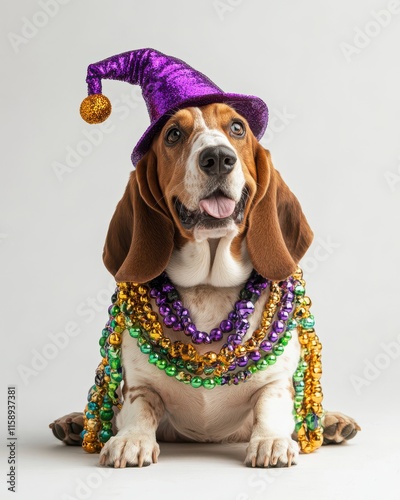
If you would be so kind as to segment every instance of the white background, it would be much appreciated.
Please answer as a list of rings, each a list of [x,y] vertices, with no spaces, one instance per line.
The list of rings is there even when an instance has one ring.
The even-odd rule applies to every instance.
[[[53,0],[2,3],[1,22],[2,99],[1,110],[2,143],[0,232],[2,341],[1,437],[6,438],[6,386],[18,386],[19,498],[112,498],[147,492],[147,498],[200,495],[198,484],[208,496],[241,500],[286,492],[288,497],[317,498],[319,490],[323,498],[375,498],[385,484],[388,498],[400,498],[393,486],[399,460],[396,418],[400,409],[398,385],[400,360],[399,295],[400,95],[400,4],[390,16],[386,10],[396,4],[385,0],[267,2],[263,0],[144,1],[66,0],[56,8]],[[148,124],[147,112],[139,90],[121,82],[104,82],[103,90],[116,109],[102,133],[82,121],[77,110],[86,93],[86,65],[118,53],[149,46],[182,59],[204,73],[227,92],[254,94],[267,101],[272,122],[262,142],[272,153],[273,162],[300,201],[316,236],[303,265],[323,347],[325,408],[352,414],[364,429],[350,446],[325,448],[314,455],[301,457],[299,466],[274,477],[242,468],[244,447],[223,448],[164,446],[165,462],[142,471],[109,471],[113,479],[92,476],[97,458],[57,445],[46,425],[61,414],[82,409],[99,360],[98,343],[114,282],[102,265],[101,254],[108,223],[129,177],[131,151]],[[76,335],[55,353],[50,336],[66,330],[68,323]],[[5,494],[6,450],[2,443],[0,495]],[[76,490],[79,478],[90,483],[89,492]],[[59,174],[61,163],[70,171]],[[177,491],[173,480],[181,477]]]

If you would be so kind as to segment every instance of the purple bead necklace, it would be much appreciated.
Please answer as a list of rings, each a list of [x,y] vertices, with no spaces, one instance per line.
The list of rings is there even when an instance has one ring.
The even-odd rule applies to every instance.
[[[235,303],[234,310],[229,313],[228,318],[221,321],[219,327],[213,329],[208,333],[199,331],[190,316],[188,309],[184,308],[183,304],[176,289],[165,272],[155,279],[150,282],[150,295],[155,301],[164,324],[175,331],[180,331],[191,337],[193,344],[210,344],[221,340],[224,333],[229,333],[226,345],[232,348],[242,343],[243,339],[249,328],[249,323],[248,318],[254,311],[255,305],[261,294],[269,285],[270,281],[253,271],[250,277],[241,291],[239,300]]]
[[[246,367],[250,361],[257,362],[267,353],[272,353],[280,337],[287,327],[287,323],[294,308],[294,302],[295,296],[293,292],[294,288],[294,281],[292,277],[289,277],[288,279],[280,284],[283,292],[277,314],[277,319],[272,323],[270,332],[268,333],[268,337],[261,342],[260,348],[263,353],[258,350],[253,351],[248,354],[238,358],[229,366],[228,370],[232,371],[239,367]],[[229,342],[229,336],[228,341],[223,347],[227,347],[229,351],[234,351],[235,347],[242,342]]]

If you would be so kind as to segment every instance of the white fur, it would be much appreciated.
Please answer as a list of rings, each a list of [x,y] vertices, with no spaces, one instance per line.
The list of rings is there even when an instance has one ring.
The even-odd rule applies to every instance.
[[[187,243],[181,250],[174,250],[170,261],[167,267],[167,272],[173,282],[177,285],[188,287],[204,284],[208,284],[218,287],[225,287],[238,285],[244,282],[249,275],[252,269],[252,265],[249,259],[242,261],[237,260],[231,255],[230,247],[233,239],[237,234],[237,228],[235,227],[223,237],[196,241]],[[243,253],[247,254],[247,250],[244,244]]]
[[[125,388],[132,393],[126,393],[125,402],[117,420],[118,434],[107,443],[101,454],[101,463],[121,467],[131,464],[140,466],[157,460],[159,450],[155,439],[174,440],[225,442],[249,441],[245,463],[252,466],[289,465],[296,460],[298,446],[291,438],[293,427],[292,409],[293,401],[290,391],[291,377],[296,368],[300,351],[296,333],[275,365],[254,375],[249,381],[238,386],[218,387],[210,391],[203,388],[195,389],[171,378],[148,362],[148,358],[141,353],[134,339],[124,331],[122,349]],[[218,326],[233,308],[240,290],[251,271],[252,267],[244,242],[241,261],[234,259],[229,248],[238,231],[234,223],[223,231],[198,231],[193,242],[188,243],[180,250],[174,251],[167,270],[192,318],[199,330],[208,331]],[[197,167],[197,157],[203,146],[230,143],[222,132],[208,128],[199,110],[196,110],[196,133],[188,160],[185,187],[192,198],[194,208],[204,192],[205,176]],[[228,177],[232,196],[238,201],[244,185],[244,176],[239,159],[233,171]],[[263,308],[268,297],[266,290],[257,303],[246,338],[260,325]],[[211,350],[218,352],[225,341],[216,344],[196,346],[201,354]],[[183,338],[183,333],[169,331],[165,334],[173,341]],[[131,402],[130,394],[140,395]]]

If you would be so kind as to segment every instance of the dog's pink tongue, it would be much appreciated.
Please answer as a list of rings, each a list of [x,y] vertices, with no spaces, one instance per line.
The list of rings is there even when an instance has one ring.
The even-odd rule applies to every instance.
[[[215,218],[225,218],[231,216],[235,209],[235,202],[228,198],[221,195],[214,195],[210,197],[202,200],[201,200],[199,205],[201,210],[205,212],[209,215]]]

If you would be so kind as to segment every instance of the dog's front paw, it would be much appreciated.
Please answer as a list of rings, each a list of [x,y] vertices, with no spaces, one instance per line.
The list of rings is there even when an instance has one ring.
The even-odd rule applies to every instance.
[[[251,438],[250,442],[247,449],[247,455],[245,461],[245,465],[249,467],[289,467],[296,464],[299,452],[298,444],[290,438]]]
[[[100,455],[100,465],[107,465],[115,468],[136,467],[148,466],[152,463],[156,463],[160,452],[159,446],[154,437],[150,435],[133,432],[112,437],[104,446]]]

